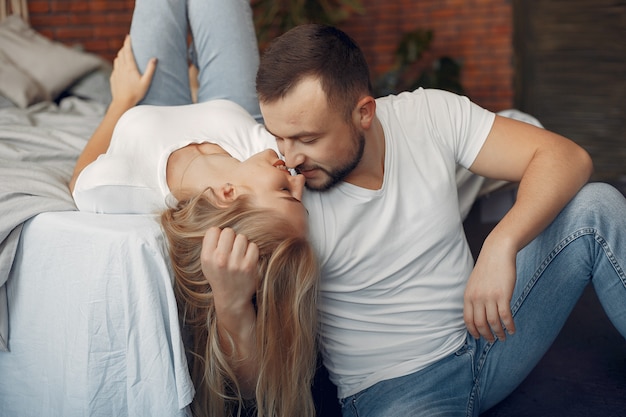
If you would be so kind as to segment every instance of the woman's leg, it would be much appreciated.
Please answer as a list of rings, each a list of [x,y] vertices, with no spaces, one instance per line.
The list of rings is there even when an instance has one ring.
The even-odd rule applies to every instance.
[[[519,253],[517,260],[518,278],[512,301],[512,309],[516,326],[516,334],[490,345],[481,339],[477,353],[477,383],[475,389],[481,399],[479,407],[483,411],[493,406],[516,388],[531,371],[554,341],[587,284],[591,281],[607,314],[620,333],[626,338],[626,200],[617,190],[606,184],[590,184],[584,187],[544,232]]]
[[[130,32],[133,51],[139,69],[143,72],[149,59],[156,57],[158,61],[156,71],[149,90],[141,104],[166,105],[179,105],[191,103],[191,96],[188,71],[187,34],[188,30],[186,4],[186,0],[136,0]]]
[[[260,121],[261,117],[255,86],[255,80],[259,62],[259,53],[249,0],[189,0],[189,20],[193,36],[197,63],[199,71],[199,82],[198,101],[203,102],[212,99],[229,99],[244,107],[254,118]]]

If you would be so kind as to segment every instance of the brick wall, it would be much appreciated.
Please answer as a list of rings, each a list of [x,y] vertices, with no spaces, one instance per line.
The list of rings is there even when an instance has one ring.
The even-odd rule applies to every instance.
[[[68,45],[80,44],[88,51],[98,54],[108,60],[112,60],[121,46],[125,35],[129,31],[131,18],[135,0],[28,0],[28,5],[31,25],[38,31],[44,35]]]
[[[403,33],[419,28],[434,30],[434,38],[431,49],[423,58],[423,65],[431,65],[438,57],[446,55],[462,62],[462,84],[468,96],[480,105],[495,111],[511,107],[513,102],[512,6],[509,0],[361,0],[366,10],[366,14],[354,16],[340,26],[363,47],[374,75],[382,73],[392,65],[395,48]],[[134,0],[28,0],[31,25],[45,35],[69,45],[80,43],[88,50],[111,60],[121,45],[123,37],[129,30]]]
[[[422,58],[424,65],[431,65],[438,57],[449,56],[462,63],[461,81],[467,95],[475,102],[491,110],[496,111],[511,107],[513,102],[513,23],[511,0],[361,0],[366,10],[366,14],[354,16],[340,26],[359,43],[365,52],[373,73],[381,73],[391,67],[396,46],[403,33],[419,28],[433,30],[434,36],[430,51]]]

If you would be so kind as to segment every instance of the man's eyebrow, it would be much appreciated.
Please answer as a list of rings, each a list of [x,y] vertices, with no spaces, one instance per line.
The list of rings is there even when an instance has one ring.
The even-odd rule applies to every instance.
[[[307,137],[317,136],[320,134],[317,132],[303,131],[287,137],[283,137],[274,133],[266,127],[266,130],[272,135],[277,138],[284,139],[292,140],[296,140]]]

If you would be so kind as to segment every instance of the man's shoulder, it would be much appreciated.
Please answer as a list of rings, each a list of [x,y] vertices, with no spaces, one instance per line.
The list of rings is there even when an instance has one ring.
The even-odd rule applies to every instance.
[[[405,101],[425,100],[430,99],[455,100],[464,97],[458,94],[444,90],[439,89],[418,87],[417,89],[410,91],[405,91],[380,97],[376,99],[377,103],[389,103]]]
[[[447,91],[435,89],[425,89],[421,87],[415,90],[403,92],[382,97],[376,99],[377,109],[384,111],[391,108],[395,112],[406,110],[417,110],[446,108],[450,103],[458,102],[460,100],[467,100],[467,98]]]

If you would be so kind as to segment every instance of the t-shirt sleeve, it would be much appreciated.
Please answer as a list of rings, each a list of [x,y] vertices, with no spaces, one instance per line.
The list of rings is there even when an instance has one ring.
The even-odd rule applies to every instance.
[[[133,176],[131,163],[122,157],[110,157],[105,154],[83,169],[77,180],[72,194],[77,207],[81,211],[114,214],[144,214],[155,213],[165,208],[165,203],[159,194],[151,187],[144,185],[137,181],[129,181]]]
[[[495,114],[470,101],[468,97],[462,96],[441,90],[423,90],[429,104],[428,106],[431,112],[431,119],[439,133],[438,139],[444,142],[445,146],[449,147],[453,153],[457,163],[465,168],[470,168],[485,142],[495,119]]]
[[[158,131],[157,121],[163,123],[159,113],[163,111],[159,106],[137,106],[126,112],[117,123],[112,134],[111,142],[107,151],[90,164],[85,167],[78,177],[72,195],[79,211],[116,214],[147,214],[157,212],[166,207],[163,195],[158,186],[157,173],[158,160],[164,145],[153,133]]]

